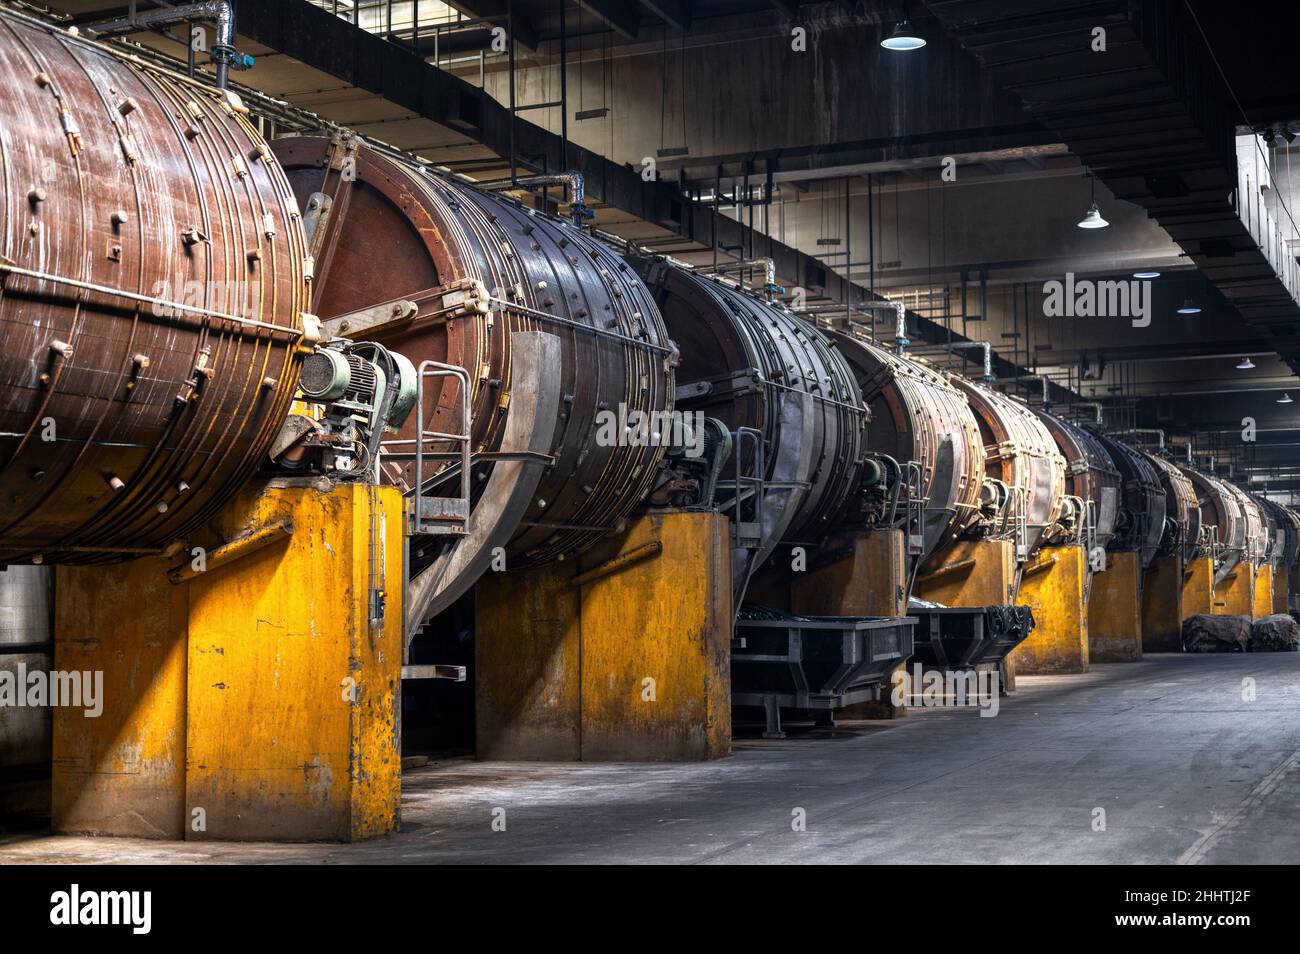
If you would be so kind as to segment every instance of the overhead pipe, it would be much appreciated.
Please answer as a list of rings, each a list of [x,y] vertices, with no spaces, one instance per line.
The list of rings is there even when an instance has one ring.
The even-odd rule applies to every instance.
[[[567,199],[571,206],[570,216],[574,224],[580,226],[588,219],[594,218],[594,212],[585,204],[585,181],[582,172],[572,170],[564,173],[545,174],[486,182],[474,183],[477,187],[495,192],[504,191],[520,187],[555,185],[559,184],[565,186]]]
[[[1141,437],[1145,436],[1154,435],[1158,438],[1158,447],[1161,451],[1165,450],[1165,432],[1161,429],[1144,429],[1134,428],[1120,431],[1114,432],[1113,436],[1118,437],[1132,435]]]
[[[1049,408],[1051,403],[1049,393],[1049,377],[1045,375],[1030,374],[1032,375],[1022,375],[1016,380],[1037,380],[1041,382],[1041,403],[1044,408]]]
[[[1189,438],[1184,445],[1186,453],[1185,456],[1185,461],[1187,465],[1192,466],[1194,463],[1193,448],[1191,439]],[[1178,446],[1171,442],[1171,447],[1174,447]]]
[[[784,292],[783,288],[776,283],[776,265],[774,259],[770,257],[762,257],[701,267],[694,270],[701,273],[711,273],[720,274],[730,272],[745,271],[758,267],[764,268],[764,290],[769,300],[773,299],[776,295]]]
[[[866,309],[894,310],[895,314],[895,352],[900,356],[904,355],[911,342],[907,335],[906,322],[906,305],[901,301],[880,300],[882,301],[865,301],[856,306]],[[836,307],[841,308],[845,306],[841,305]]]
[[[216,71],[216,85],[223,89],[228,87],[228,68],[234,63],[246,67],[251,65],[251,58],[243,60],[234,48],[235,20],[233,6],[228,0],[209,0],[179,6],[163,7],[112,20],[89,25],[84,29],[93,39],[170,26],[195,20],[210,20],[216,24],[216,41],[209,52]]]
[[[1094,423],[1099,425],[1104,424],[1103,409],[1103,405],[1098,402],[1076,402],[1070,405],[1072,407],[1090,407],[1095,409],[1095,414]]]
[[[990,342],[967,341],[965,342],[951,342],[949,348],[956,349],[979,348],[983,349],[983,380],[988,383],[995,380],[992,368],[992,348]]]

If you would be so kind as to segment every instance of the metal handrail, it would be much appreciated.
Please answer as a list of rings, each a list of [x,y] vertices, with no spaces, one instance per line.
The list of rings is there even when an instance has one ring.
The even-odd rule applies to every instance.
[[[411,516],[411,531],[416,534],[423,529],[421,503],[423,497],[425,444],[429,439],[449,441],[460,445],[461,469],[460,473],[461,495],[465,503],[465,512],[468,516],[471,488],[470,464],[472,436],[470,394],[470,379],[467,370],[462,367],[426,359],[418,366],[416,403],[415,476],[413,491],[416,505]],[[425,385],[427,378],[455,377],[460,383],[463,433],[459,434],[425,431]]]

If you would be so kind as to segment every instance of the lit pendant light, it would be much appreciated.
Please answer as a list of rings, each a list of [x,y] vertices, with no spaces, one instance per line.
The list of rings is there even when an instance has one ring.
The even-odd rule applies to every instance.
[[[1184,300],[1182,305],[1177,309],[1177,313],[1182,314],[1195,314],[1200,313],[1202,309],[1197,305],[1189,297]]]
[[[1284,392],[1283,396],[1278,399],[1276,403],[1283,404],[1288,404],[1293,403],[1293,399],[1291,399],[1288,393]]]
[[[1150,270],[1152,271],[1140,271],[1133,273],[1133,277],[1137,279],[1154,279],[1160,277],[1161,273],[1158,271]]]
[[[1245,370],[1255,369],[1256,365],[1251,360],[1249,356],[1243,356],[1240,362],[1236,365],[1236,369]]]
[[[886,49],[896,51],[910,51],[922,48],[926,45],[926,40],[913,30],[909,21],[903,19],[895,27],[892,33],[881,41],[880,45]]]
[[[1090,207],[1082,220],[1077,223],[1077,226],[1082,229],[1096,229],[1108,227],[1109,223],[1101,215],[1097,204],[1095,200],[1095,177],[1089,176],[1092,186],[1092,199]]]

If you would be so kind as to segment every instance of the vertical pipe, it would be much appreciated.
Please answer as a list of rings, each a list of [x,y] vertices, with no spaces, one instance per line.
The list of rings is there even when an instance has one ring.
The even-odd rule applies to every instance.
[[[516,97],[516,88],[515,37],[513,27],[513,0],[507,0],[507,21],[509,108],[510,112],[509,121],[509,152],[510,174],[512,185],[517,182],[516,153],[516,124],[517,120]]]
[[[988,323],[988,272],[987,268],[981,268],[980,273],[980,307],[981,311],[980,320]],[[984,324],[987,330],[989,324]]]
[[[867,176],[868,198],[868,227],[870,268],[869,275],[869,294],[874,297],[875,257],[874,210],[874,176],[869,172]]]
[[[560,54],[559,58],[560,78],[561,126],[561,157],[560,170],[566,170],[570,168],[568,158],[568,149],[567,72],[567,47],[566,0],[559,0],[559,28]]]
[[[850,300],[851,272],[853,261],[852,255],[850,215],[851,211],[851,202],[850,198],[851,182],[847,175],[844,180],[845,184],[845,257],[846,261],[844,281],[845,316],[847,322],[850,317]]]
[[[720,216],[720,198],[721,164],[715,167],[714,204],[714,215],[711,228],[711,237],[713,249],[713,271],[717,272],[719,243],[718,229]]]

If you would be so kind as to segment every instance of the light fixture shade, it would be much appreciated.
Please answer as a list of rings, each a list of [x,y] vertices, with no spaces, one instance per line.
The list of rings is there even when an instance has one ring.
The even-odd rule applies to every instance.
[[[1243,356],[1240,362],[1236,365],[1237,369],[1248,370],[1255,368],[1256,366],[1251,360],[1249,356]]]
[[[881,40],[880,44],[883,48],[896,51],[910,51],[924,47],[927,41],[911,28],[910,21],[903,20],[898,23],[892,33],[887,37]]]
[[[1140,271],[1133,273],[1133,277],[1137,279],[1153,279],[1161,276],[1160,271],[1150,270],[1148,271]]]
[[[1109,224],[1100,214],[1097,204],[1093,203],[1089,208],[1083,219],[1078,223],[1078,227],[1084,229],[1106,228]]]
[[[1277,399],[1277,403],[1282,404],[1288,404],[1293,403],[1293,399],[1285,391],[1281,398]]]
[[[1202,309],[1189,298],[1185,298],[1183,304],[1177,309],[1177,313],[1182,314],[1193,314],[1200,313]]]

